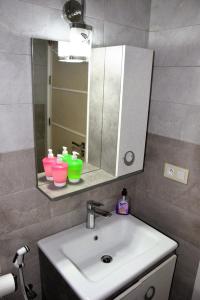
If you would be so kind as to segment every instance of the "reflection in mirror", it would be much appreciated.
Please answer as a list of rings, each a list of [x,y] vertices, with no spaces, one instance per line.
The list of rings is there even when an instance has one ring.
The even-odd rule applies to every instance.
[[[43,173],[42,159],[46,156],[48,149],[53,149],[54,155],[61,153],[63,146],[67,146],[69,153],[76,151],[80,154],[80,158],[85,162],[86,152],[87,116],[88,82],[88,63],[74,63],[59,61],[57,53],[57,42],[52,42],[43,40],[33,39],[33,71],[34,93],[34,102],[36,134],[35,136],[36,150],[36,161],[38,173]],[[94,167],[85,165],[83,172],[87,172],[89,168],[98,169]]]
[[[43,40],[33,40],[33,59],[34,93],[35,123],[37,127],[35,141],[36,139],[37,163],[37,168],[39,173],[43,172],[42,159],[46,155],[49,148],[52,148],[54,153],[62,153],[62,146],[67,146],[70,153],[74,150],[80,153],[81,159],[85,159],[86,130],[87,116],[87,100],[88,78],[88,63],[70,63],[59,61],[57,54],[57,43]]]
[[[56,153],[60,153],[63,146],[67,146],[70,153],[74,150],[80,153],[82,159],[84,160],[85,156],[86,131],[87,115],[87,97],[88,75],[88,63],[73,63],[61,62],[59,61],[56,53],[49,48],[49,56],[51,56],[52,66],[51,64],[52,74],[52,84],[50,85],[49,98],[47,102],[47,107],[49,124],[47,134],[47,147],[53,149]]]
[[[102,113],[103,94],[101,92],[99,96],[94,95],[94,101],[91,101],[91,108],[95,113],[88,115],[89,108],[88,99],[88,86],[89,62],[70,62],[62,61],[58,56],[58,42],[38,39],[32,39],[32,59],[33,81],[33,93],[34,115],[36,163],[38,179],[38,184],[43,190],[52,191],[56,190],[52,183],[47,182],[44,171],[42,159],[47,156],[48,149],[53,149],[54,156],[63,152],[63,146],[67,147],[69,153],[75,151],[79,153],[79,158],[83,160],[83,167],[82,174],[89,173],[100,169],[101,151]],[[77,186],[70,186],[69,182],[67,194],[89,186],[86,178],[82,175],[82,179]],[[101,74],[98,73],[97,67],[94,78],[95,83],[103,90],[103,64],[102,56],[101,61]],[[100,174],[100,182],[111,179],[114,177],[102,171]],[[90,184],[96,183],[95,176],[97,176],[97,183],[100,183],[97,175],[95,172],[94,176],[90,175]],[[91,134],[91,141],[88,146],[88,135]],[[58,191],[55,197],[63,193]],[[89,118],[91,125],[89,129]],[[90,147],[90,153],[87,152]],[[100,108],[99,112],[96,108]]]

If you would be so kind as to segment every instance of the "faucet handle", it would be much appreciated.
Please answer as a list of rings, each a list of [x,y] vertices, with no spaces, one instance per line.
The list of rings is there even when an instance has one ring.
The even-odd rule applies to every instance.
[[[88,202],[87,200],[87,205],[88,209],[92,209],[94,207],[99,207],[105,205],[103,203],[97,202],[93,200],[89,200]]]

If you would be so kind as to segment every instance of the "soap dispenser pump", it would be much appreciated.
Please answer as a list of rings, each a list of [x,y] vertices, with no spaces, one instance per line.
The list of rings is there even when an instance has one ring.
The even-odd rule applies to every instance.
[[[62,156],[63,155],[69,154],[68,153],[68,151],[66,146],[63,146]]]
[[[47,180],[49,181],[53,181],[52,172],[52,168],[53,164],[57,163],[56,162],[56,158],[54,157],[52,149],[48,149],[48,156],[42,159],[44,169],[46,177]]]
[[[66,185],[67,171],[68,167],[67,163],[64,163],[63,160],[63,155],[59,154],[58,153],[56,162],[52,167],[52,172],[54,184],[57,187],[62,187]]]
[[[73,160],[77,160],[78,158],[79,153],[75,151],[73,151],[72,154],[72,158]]]
[[[83,165],[83,161],[77,157],[79,154],[78,152],[74,151],[73,150],[71,159],[72,160],[68,161],[68,176],[69,182],[74,183],[78,183],[80,181]]]
[[[53,158],[54,157],[53,152],[53,150],[52,149],[48,149],[48,158]]]
[[[63,152],[62,150],[63,159],[62,157],[63,162],[68,163],[68,162],[71,158],[73,156],[69,154],[66,146],[63,146]]]

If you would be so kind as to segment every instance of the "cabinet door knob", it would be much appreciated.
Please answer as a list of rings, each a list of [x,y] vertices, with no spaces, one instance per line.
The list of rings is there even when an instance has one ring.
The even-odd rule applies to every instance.
[[[145,295],[145,298],[143,299],[148,300],[154,299],[153,298],[155,294],[156,289],[154,288],[156,287],[152,286],[150,287],[149,287]]]
[[[124,159],[124,164],[128,166],[130,166],[134,163],[135,159],[135,155],[133,151],[127,151],[124,156],[123,161]]]

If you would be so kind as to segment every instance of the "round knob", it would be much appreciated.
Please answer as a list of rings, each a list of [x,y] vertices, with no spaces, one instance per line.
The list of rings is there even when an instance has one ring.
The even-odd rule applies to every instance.
[[[153,298],[155,294],[156,289],[154,288],[156,287],[152,286],[150,287],[149,287],[145,295],[145,298],[143,299],[148,300],[154,299]]]
[[[135,155],[133,151],[127,151],[124,156],[124,161],[125,165],[130,166],[134,163],[135,159]]]

